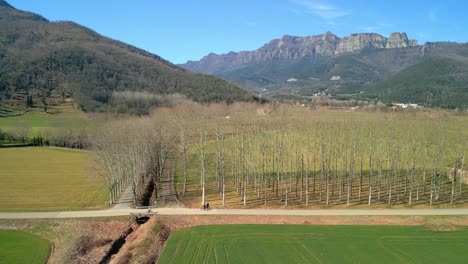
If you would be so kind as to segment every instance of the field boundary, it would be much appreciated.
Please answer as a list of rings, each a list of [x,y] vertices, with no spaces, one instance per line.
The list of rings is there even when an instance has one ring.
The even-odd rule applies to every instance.
[[[0,148],[16,148],[27,147],[31,147],[35,146],[31,143],[26,143],[28,144],[14,144],[8,145],[10,144],[4,145],[0,144]]]

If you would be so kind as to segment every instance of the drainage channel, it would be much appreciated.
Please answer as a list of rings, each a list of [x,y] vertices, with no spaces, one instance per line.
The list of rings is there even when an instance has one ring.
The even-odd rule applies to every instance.
[[[151,218],[147,216],[136,216],[135,220],[138,225],[137,227],[133,228],[131,227],[126,230],[118,239],[113,242],[110,249],[109,250],[99,263],[101,264],[105,264],[109,263],[113,256],[119,253],[120,249],[123,247],[126,242],[126,238],[140,227],[140,225],[144,224]]]

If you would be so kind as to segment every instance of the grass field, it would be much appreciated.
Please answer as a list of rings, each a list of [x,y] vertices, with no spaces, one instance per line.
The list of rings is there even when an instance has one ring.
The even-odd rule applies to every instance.
[[[43,133],[49,130],[64,128],[78,128],[84,125],[87,121],[85,114],[72,108],[71,105],[64,105],[62,106],[55,106],[51,108],[51,110],[46,113],[39,110],[35,109],[23,115],[8,117],[0,117],[0,129],[14,132],[15,129],[22,128],[28,128],[31,136],[35,136],[41,133]]]
[[[48,241],[38,237],[22,232],[18,231],[4,230],[0,230],[0,263],[5,264],[27,263],[32,264],[39,263],[37,264],[42,264],[46,262],[49,252],[49,245]]]
[[[409,226],[323,226],[289,225],[221,225],[217,226],[200,226],[179,230],[172,233],[158,263],[466,263],[466,254],[468,246],[468,228],[463,228],[457,231],[435,231],[429,230],[422,226],[413,227]]]
[[[55,210],[103,208],[106,203],[106,192],[103,180],[95,174],[96,168],[91,161],[89,152],[48,148],[8,148],[0,150],[0,211],[18,211]]]

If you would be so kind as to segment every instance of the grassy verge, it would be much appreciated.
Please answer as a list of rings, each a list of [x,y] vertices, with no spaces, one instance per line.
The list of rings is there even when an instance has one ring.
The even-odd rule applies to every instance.
[[[33,235],[21,231],[5,230],[0,230],[0,263],[6,264],[25,263],[35,264],[36,263],[41,264],[46,262],[50,248],[48,241]]]
[[[0,229],[4,229],[17,230],[31,236],[38,237],[48,240],[53,247],[51,255],[49,259],[49,263],[98,263],[110,248],[113,241],[119,237],[128,227],[129,221],[129,217],[104,217],[102,218],[74,219],[46,220],[0,220]],[[35,263],[37,262],[19,261],[12,263]],[[1,246],[0,253],[3,253]],[[0,256],[0,263],[3,263]],[[44,261],[39,263],[46,263]]]

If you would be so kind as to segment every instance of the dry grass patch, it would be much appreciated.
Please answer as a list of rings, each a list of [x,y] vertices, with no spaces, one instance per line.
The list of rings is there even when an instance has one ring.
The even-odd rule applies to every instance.
[[[106,192],[104,182],[95,172],[97,166],[92,163],[89,152],[50,148],[14,148],[0,149],[0,211],[43,211],[89,209],[97,209],[106,207]]]

